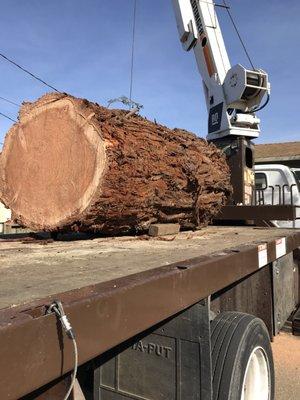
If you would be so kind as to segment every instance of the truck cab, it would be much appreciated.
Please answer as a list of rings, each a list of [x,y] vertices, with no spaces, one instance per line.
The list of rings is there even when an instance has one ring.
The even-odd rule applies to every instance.
[[[296,219],[292,221],[272,221],[274,226],[283,228],[300,228],[300,182],[297,178],[300,174],[300,169],[295,171],[284,165],[278,164],[263,164],[255,166],[256,203],[260,205],[293,205],[299,207],[296,211]]]
[[[291,168],[291,170],[294,174],[297,182],[300,186],[300,168]]]

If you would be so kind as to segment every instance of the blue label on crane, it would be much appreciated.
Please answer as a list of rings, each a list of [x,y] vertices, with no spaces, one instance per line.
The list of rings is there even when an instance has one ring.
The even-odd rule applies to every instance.
[[[220,130],[222,118],[223,108],[223,102],[222,102],[211,108],[209,113],[208,130],[209,133],[213,133],[219,130]]]

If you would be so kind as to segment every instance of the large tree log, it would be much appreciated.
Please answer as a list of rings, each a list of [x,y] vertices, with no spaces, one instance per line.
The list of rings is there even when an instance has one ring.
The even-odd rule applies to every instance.
[[[124,110],[110,110],[93,103],[64,94],[47,94],[34,103],[24,103],[19,114],[19,122],[12,127],[6,137],[0,162],[1,200],[13,211],[13,218],[20,224],[35,230],[58,231],[63,230],[98,231],[110,234],[145,231],[154,222],[178,222],[183,228],[196,228],[206,225],[225,203],[231,191],[229,180],[229,170],[224,157],[215,146],[183,130],[176,129],[172,130],[136,115],[130,115]]]

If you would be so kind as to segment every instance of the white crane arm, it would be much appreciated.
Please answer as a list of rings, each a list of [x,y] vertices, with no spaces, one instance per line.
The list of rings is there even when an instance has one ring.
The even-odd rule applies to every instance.
[[[195,55],[201,75],[206,85],[209,86],[211,78],[222,84],[228,71],[231,67],[216,13],[214,5],[212,1],[200,1],[201,5],[198,8],[199,0],[173,0],[179,35],[184,49],[188,51],[192,48],[194,48]]]
[[[214,0],[173,0],[173,2],[179,35],[183,47],[187,52],[193,48],[199,71],[202,77],[206,102],[209,115],[208,128],[208,139],[212,140],[231,135],[254,137],[259,136],[259,119],[255,116],[254,111],[260,104],[265,94],[269,92],[270,88],[267,74],[261,70],[248,70],[239,64],[231,67],[216,13]]]

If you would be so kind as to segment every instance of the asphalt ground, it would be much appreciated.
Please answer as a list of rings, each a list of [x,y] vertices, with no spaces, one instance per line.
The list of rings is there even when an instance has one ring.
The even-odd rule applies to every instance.
[[[300,400],[300,336],[294,336],[290,333],[282,332],[276,336],[272,345],[275,366],[276,388],[276,393],[275,400]]]

